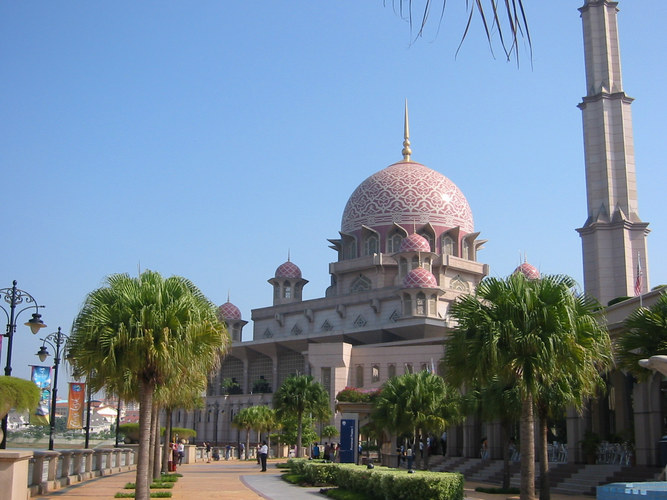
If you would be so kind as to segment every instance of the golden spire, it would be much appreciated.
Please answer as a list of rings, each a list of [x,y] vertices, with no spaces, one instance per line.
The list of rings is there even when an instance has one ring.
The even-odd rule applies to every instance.
[[[404,135],[403,148],[402,153],[404,161],[411,161],[410,158],[412,152],[410,148],[409,131],[408,109],[407,98],[405,101],[404,127]]]

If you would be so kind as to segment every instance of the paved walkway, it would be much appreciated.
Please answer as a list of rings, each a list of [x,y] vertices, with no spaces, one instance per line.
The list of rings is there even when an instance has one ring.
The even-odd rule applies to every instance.
[[[268,472],[262,473],[256,462],[220,461],[220,462],[188,464],[179,467],[178,472],[183,474],[172,489],[172,500],[204,500],[217,499],[252,500],[264,499],[273,500],[309,500],[327,498],[319,493],[319,488],[303,488],[286,483],[279,478],[282,472],[275,467],[275,463],[269,462]],[[117,492],[130,491],[123,489],[126,483],[135,481],[135,472],[131,471],[98,478],[59,490],[50,494],[33,497],[42,500],[111,500]],[[465,486],[466,499],[475,500],[506,500],[507,495],[494,495],[479,493],[473,490],[480,484],[467,482]],[[582,497],[551,494],[552,500],[591,500],[592,497]]]

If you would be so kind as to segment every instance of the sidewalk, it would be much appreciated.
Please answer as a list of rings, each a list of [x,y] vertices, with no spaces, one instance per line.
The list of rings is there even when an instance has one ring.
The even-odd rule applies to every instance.
[[[262,473],[256,462],[228,461],[206,463],[202,462],[180,466],[177,472],[183,473],[172,490],[172,500],[207,500],[214,499],[257,500],[261,499],[276,500],[309,500],[327,498],[319,493],[320,488],[303,488],[286,483],[279,478],[282,472],[275,467],[275,463],[269,462],[268,472]],[[41,500],[112,500],[117,492],[128,492],[124,488],[126,483],[135,481],[135,471],[102,477],[62,489],[47,495],[32,497]],[[485,486],[478,483],[465,482],[465,497],[470,500],[506,500],[508,495],[496,495],[474,492],[476,486]],[[592,497],[551,494],[551,500],[591,500]]]

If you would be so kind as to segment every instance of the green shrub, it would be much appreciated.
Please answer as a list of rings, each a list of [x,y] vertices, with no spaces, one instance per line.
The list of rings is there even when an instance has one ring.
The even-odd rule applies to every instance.
[[[304,478],[307,483],[315,485],[332,485],[336,484],[336,477],[340,468],[339,464],[318,462],[314,463],[310,463],[306,462],[304,469]]]

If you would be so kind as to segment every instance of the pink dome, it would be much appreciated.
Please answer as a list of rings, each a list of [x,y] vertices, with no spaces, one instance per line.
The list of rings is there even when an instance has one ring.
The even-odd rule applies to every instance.
[[[241,320],[242,318],[241,313],[238,307],[228,301],[222,305],[218,309],[218,318],[226,320]]]
[[[438,288],[437,281],[432,273],[423,268],[415,268],[407,274],[403,281],[403,288]]]
[[[431,252],[430,244],[427,239],[417,233],[413,233],[401,241],[399,252]]]
[[[530,264],[525,262],[519,266],[514,270],[513,274],[519,273],[519,272],[523,274],[527,279],[532,280],[540,278],[540,273],[537,268]]]
[[[464,195],[454,183],[442,174],[419,163],[408,161],[400,161],[370,176],[358,186],[349,199],[343,213],[341,225],[341,232],[349,234],[361,229],[364,225],[377,230],[383,227],[391,226],[395,223],[409,226],[429,223],[435,228],[438,235],[446,230],[460,226],[463,233],[472,233],[474,228],[472,212]]]
[[[300,279],[302,278],[302,273],[298,266],[291,262],[292,261],[287,261],[281,265],[277,268],[275,274],[275,278]]]

